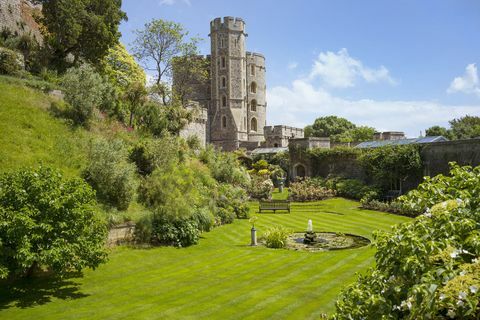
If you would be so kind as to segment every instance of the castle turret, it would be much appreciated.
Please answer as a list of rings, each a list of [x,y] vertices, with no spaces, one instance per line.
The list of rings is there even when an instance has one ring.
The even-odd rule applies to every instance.
[[[266,126],[266,86],[265,75],[266,71],[265,64],[265,59],[263,55],[256,53],[246,52],[247,70],[247,117],[248,121],[247,125],[248,129],[248,140],[252,142],[260,142],[264,140],[263,127]]]

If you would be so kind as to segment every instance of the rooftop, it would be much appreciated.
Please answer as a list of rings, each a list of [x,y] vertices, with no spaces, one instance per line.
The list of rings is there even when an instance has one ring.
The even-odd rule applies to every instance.
[[[286,152],[288,151],[288,147],[278,147],[276,148],[258,148],[254,149],[251,153],[252,155],[263,154],[274,154],[282,152]]]
[[[448,141],[448,139],[442,136],[426,136],[428,137],[412,138],[408,139],[388,140],[381,140],[369,141],[363,142],[357,145],[356,148],[372,148],[381,147],[389,145],[402,145],[417,144],[421,144],[439,142]]]

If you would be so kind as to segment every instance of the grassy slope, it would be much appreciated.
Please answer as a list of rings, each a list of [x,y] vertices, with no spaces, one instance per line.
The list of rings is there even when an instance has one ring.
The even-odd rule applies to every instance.
[[[72,130],[60,120],[53,117],[46,111],[52,101],[45,94],[25,87],[19,84],[8,84],[7,78],[0,78],[0,173],[25,166],[35,166],[41,163],[54,166],[60,168],[68,174],[77,174],[84,161],[84,145],[87,133],[82,129]]]
[[[316,253],[300,252],[249,246],[250,224],[245,220],[236,220],[234,224],[221,227],[203,235],[199,245],[183,249],[168,248],[136,249],[121,247],[114,249],[110,256],[110,261],[95,271],[87,270],[83,278],[71,279],[63,285],[56,285],[58,294],[49,293],[47,289],[55,284],[42,285],[42,290],[31,290],[42,283],[38,280],[28,283],[29,293],[14,297],[5,290],[0,290],[0,296],[8,296],[0,304],[0,319],[198,319],[313,319],[323,312],[331,312],[334,307],[334,301],[342,287],[354,280],[356,272],[362,272],[372,265],[374,250],[368,247],[358,249]],[[270,225],[281,224],[295,230],[305,230],[309,218],[313,220],[315,230],[346,232],[371,237],[371,231],[377,229],[388,229],[393,224],[409,220],[407,218],[376,212],[359,210],[357,202],[340,199],[333,199],[322,202],[303,204],[293,204],[292,214],[260,214],[257,228],[261,234]],[[254,202],[251,206],[252,212],[256,212],[258,207]],[[44,302],[35,306],[41,297]]]

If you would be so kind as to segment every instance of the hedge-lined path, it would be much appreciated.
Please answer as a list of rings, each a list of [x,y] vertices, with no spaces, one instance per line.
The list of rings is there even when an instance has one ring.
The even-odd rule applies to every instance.
[[[16,286],[16,294],[4,287],[0,289],[0,319],[217,319],[315,319],[322,313],[328,313],[334,311],[334,301],[342,287],[354,281],[356,272],[363,272],[373,264],[374,249],[370,247],[347,250],[315,253],[257,247],[250,247],[250,223],[246,220],[237,220],[231,225],[226,225],[204,234],[198,245],[181,249],[165,247],[149,249],[134,249],[126,247],[119,247],[112,250],[109,262],[94,271],[86,270],[83,277],[56,281],[41,279],[24,281]],[[358,209],[358,202],[338,198],[314,203],[292,204],[292,213],[260,213],[256,226],[260,235],[270,226],[280,224],[294,231],[301,231],[306,228],[308,219],[313,219],[314,230],[352,233],[371,238],[371,231],[378,229],[388,230],[392,224],[408,221],[408,218],[377,212]],[[251,213],[258,211],[258,204],[251,203]]]

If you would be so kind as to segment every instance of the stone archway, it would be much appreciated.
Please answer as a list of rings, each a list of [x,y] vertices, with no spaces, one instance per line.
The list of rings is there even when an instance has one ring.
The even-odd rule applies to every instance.
[[[306,177],[306,169],[304,165],[302,164],[298,164],[294,166],[294,178],[302,178]]]

